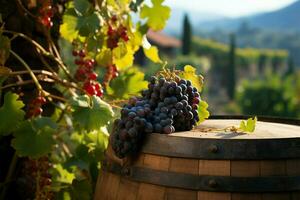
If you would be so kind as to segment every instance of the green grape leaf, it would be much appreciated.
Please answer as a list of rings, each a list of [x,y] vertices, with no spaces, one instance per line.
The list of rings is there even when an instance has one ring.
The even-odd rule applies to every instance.
[[[253,117],[255,118],[250,118],[246,120],[248,121],[242,120],[240,123],[240,127],[238,128],[245,132],[249,132],[251,133],[255,131],[256,124],[257,120],[257,117]]]
[[[184,68],[184,71],[179,74],[180,77],[191,81],[193,86],[196,87],[199,92],[203,91],[202,90],[203,84],[203,76],[199,75],[196,74],[196,68],[195,68],[190,65],[186,65]]]
[[[56,125],[50,118],[46,117],[35,118],[30,120],[24,121],[14,133],[15,138],[12,141],[12,145],[16,150],[19,156],[27,156],[33,158],[38,158],[47,154],[51,152],[52,148],[55,143],[54,137],[53,136],[57,129]]]
[[[156,31],[161,30],[165,27],[166,23],[166,22],[170,16],[170,8],[167,6],[162,5],[162,4],[164,0],[152,0],[153,7],[149,7],[148,5],[145,5],[141,8],[140,17],[143,19],[147,18],[147,24],[152,30]]]
[[[72,42],[74,39],[79,38],[80,40],[84,40],[86,36],[90,36],[89,35],[97,32],[100,27],[100,16],[96,13],[91,13],[86,10],[90,9],[88,5],[84,6],[81,8],[79,8],[81,4],[89,3],[85,0],[79,0],[77,1],[68,3],[67,8],[63,16],[63,22],[60,27],[60,33],[63,38],[70,42]],[[79,9],[80,11],[77,10]]]
[[[107,89],[107,93],[113,97],[113,98],[122,99],[126,99],[133,95],[138,95],[140,91],[147,88],[148,83],[144,79],[144,74],[137,68],[133,67],[125,70],[121,72],[121,75],[111,81],[109,86]]]
[[[83,96],[75,97],[72,101],[72,103],[74,111],[72,114],[74,119],[74,123],[78,125],[87,131],[99,130],[101,127],[107,125],[111,119],[113,117],[114,113],[110,105],[99,98],[100,97],[94,96],[90,97],[90,98],[85,95]],[[84,99],[86,99],[86,102],[84,102]],[[75,102],[79,102],[78,103],[74,103]]]
[[[86,16],[82,16],[78,17],[77,26],[78,31],[79,29],[79,34],[82,36],[87,36],[96,32],[100,27],[100,20],[99,16],[95,13],[93,13],[91,14]]]
[[[80,15],[84,15],[88,13],[88,12],[91,8],[91,4],[87,1],[89,0],[74,0],[74,7],[76,11],[80,13]]]
[[[10,54],[10,41],[8,37],[6,36],[2,36],[4,35],[0,34],[0,66],[4,66],[4,65]]]
[[[210,114],[207,108],[208,108],[208,106],[207,102],[206,102],[202,100],[199,103],[198,107],[199,119],[199,120],[197,124],[198,125],[207,119],[209,119],[207,118],[211,115]]]
[[[24,105],[22,101],[18,100],[19,96],[16,94],[9,92],[7,92],[4,97],[4,102],[1,108],[0,109],[0,117],[1,121],[0,126],[0,135],[7,135],[14,131],[24,119],[25,113],[22,109]]]
[[[54,177],[55,181],[62,183],[72,184],[72,182],[75,178],[75,175],[67,170],[63,168],[64,167],[60,164],[57,164],[53,166],[54,172]]]
[[[108,65],[112,64],[112,58],[111,60],[112,55],[112,51],[111,50],[106,48],[102,48],[100,52],[96,55],[96,59],[97,63],[98,64],[103,67],[107,67]]]

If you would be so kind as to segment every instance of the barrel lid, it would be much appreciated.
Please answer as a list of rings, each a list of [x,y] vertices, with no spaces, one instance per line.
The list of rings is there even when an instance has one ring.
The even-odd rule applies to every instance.
[[[236,119],[232,120],[228,119],[209,119],[204,122],[200,125],[192,130],[193,131],[177,132],[172,134],[169,136],[186,137],[196,138],[219,139],[271,139],[296,138],[300,138],[300,126],[280,123],[276,123],[260,121],[257,121],[255,131],[252,133],[244,133],[238,132],[240,133],[229,131],[223,130],[232,126],[239,127],[241,120]]]
[[[240,119],[210,119],[206,121],[198,127],[191,131],[174,133],[169,135],[161,134],[148,134],[145,139],[141,149],[143,153],[172,157],[191,158],[197,159],[232,160],[263,160],[286,159],[300,158],[300,124],[298,120],[292,120],[292,121],[277,119],[274,123],[273,119],[263,118],[264,121],[257,121],[256,130],[252,133],[238,133],[212,130],[208,132],[202,131],[208,128],[221,129],[232,126],[239,126],[240,123]]]

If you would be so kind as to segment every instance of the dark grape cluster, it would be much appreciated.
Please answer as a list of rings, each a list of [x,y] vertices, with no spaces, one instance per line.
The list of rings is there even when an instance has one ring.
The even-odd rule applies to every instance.
[[[48,157],[45,156],[40,158],[36,160],[30,159],[25,160],[24,162],[24,166],[22,170],[22,179],[27,182],[28,187],[30,184],[31,188],[26,188],[30,190],[32,194],[35,194],[35,199],[43,199],[47,200],[54,199],[54,194],[51,190],[50,188],[52,183],[52,177],[49,171],[52,166],[53,165],[49,162]]]
[[[94,70],[96,63],[94,59],[87,58],[86,55],[86,51],[83,49],[74,49],[71,54],[75,57],[76,57],[75,61],[74,61],[78,68],[77,69],[75,75],[75,77],[78,81],[83,82],[83,88],[86,93],[91,96],[94,95],[101,97],[103,96],[103,90],[100,84],[97,80],[98,75]],[[76,46],[76,44],[73,45]]]
[[[42,114],[43,111],[42,106],[47,102],[45,97],[40,94],[28,104],[28,112],[27,114],[29,118],[34,117],[36,117]]]
[[[112,138],[112,146],[117,156],[122,158],[137,151],[144,135],[148,133],[154,133],[169,134],[178,131],[187,131],[192,129],[199,120],[198,111],[198,105],[200,101],[200,95],[196,88],[192,86],[191,82],[188,80],[181,79],[177,76],[172,80],[167,80],[164,78],[160,78],[152,77],[148,86],[148,89],[143,91],[141,97],[137,97],[131,98],[127,104],[121,109],[121,118],[116,120],[114,123],[114,128]]]
[[[53,26],[53,23],[51,19],[52,18],[54,14],[53,9],[51,5],[51,1],[49,0],[40,0],[39,3],[40,4],[39,9],[39,16],[38,18],[41,24],[43,24],[45,27],[50,28]]]

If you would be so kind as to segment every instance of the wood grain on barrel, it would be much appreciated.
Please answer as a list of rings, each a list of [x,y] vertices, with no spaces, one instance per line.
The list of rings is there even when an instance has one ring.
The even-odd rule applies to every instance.
[[[195,174],[196,176],[198,173],[198,160],[187,159],[181,158],[172,158],[170,162],[169,171],[183,173]],[[185,199],[197,200],[197,191],[188,190],[175,188],[167,188],[167,192],[166,195],[167,199],[173,200],[171,199],[178,200],[187,200]]]
[[[152,200],[163,199],[165,198],[166,188],[161,186],[150,184],[144,183],[140,183],[137,199],[140,200]],[[169,168],[170,158],[165,157],[161,156],[157,156],[153,155],[145,154],[143,164],[143,166],[148,168],[160,170],[168,171]]]
[[[230,176],[230,161],[222,160],[199,160],[199,169],[198,174],[201,175],[207,175],[226,176]],[[214,192],[198,191],[198,200],[204,199],[219,200],[229,200],[232,198],[231,197],[230,193],[218,193]]]

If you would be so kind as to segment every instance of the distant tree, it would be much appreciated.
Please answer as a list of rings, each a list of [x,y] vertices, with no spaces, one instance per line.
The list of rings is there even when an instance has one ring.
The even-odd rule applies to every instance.
[[[188,55],[191,51],[192,34],[192,29],[191,24],[190,22],[187,14],[185,14],[183,23],[182,36],[182,54],[184,55]]]
[[[292,57],[290,57],[288,61],[288,67],[286,73],[287,76],[293,74],[295,72],[295,68],[294,61]]]
[[[228,68],[227,66],[228,72],[228,76],[227,81],[228,79],[227,86],[227,93],[230,100],[233,100],[235,95],[236,81],[236,57],[235,53],[236,43],[235,35],[233,34],[231,34],[230,37],[230,46],[229,57]]]

